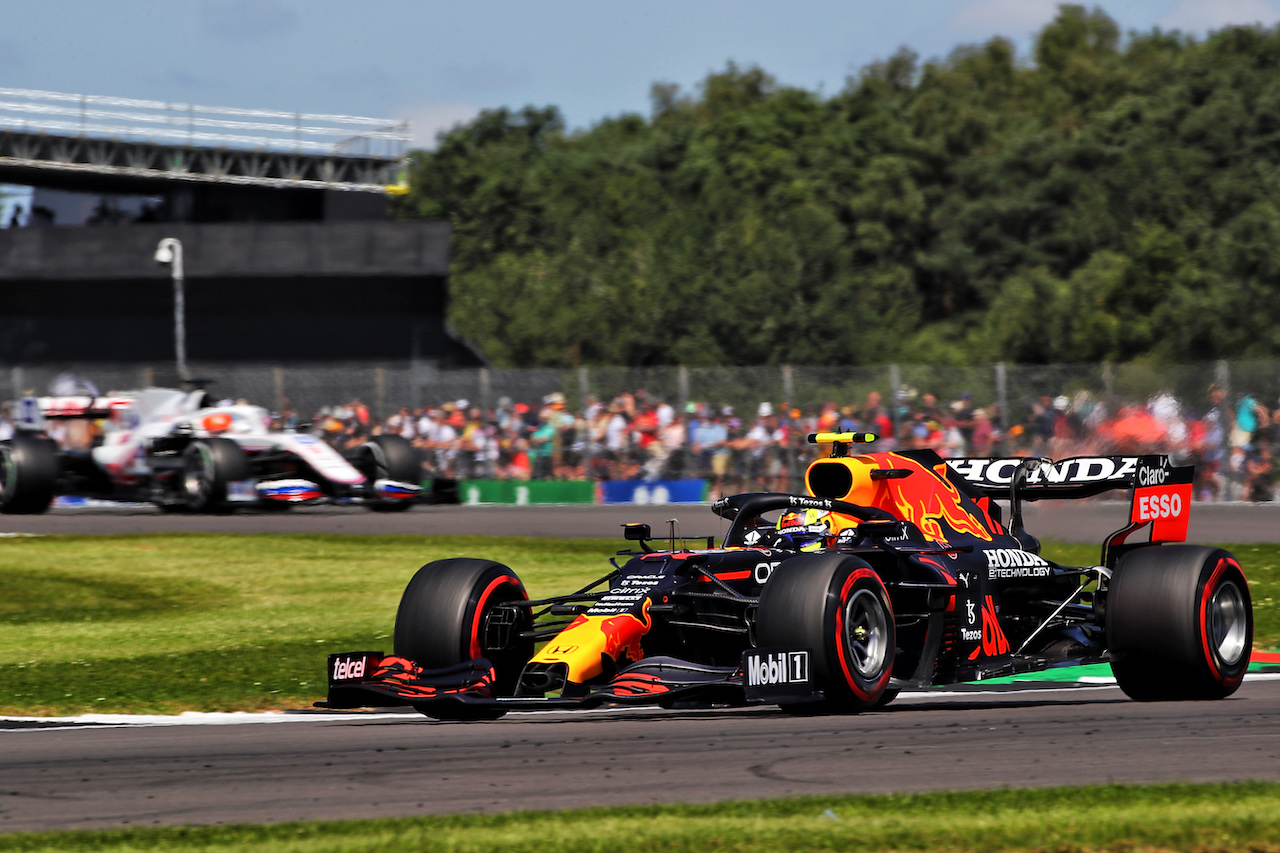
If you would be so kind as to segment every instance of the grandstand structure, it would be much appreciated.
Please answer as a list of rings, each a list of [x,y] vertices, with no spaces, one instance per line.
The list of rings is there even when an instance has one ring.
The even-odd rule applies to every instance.
[[[210,182],[279,188],[331,188],[380,193],[397,184],[410,133],[407,122],[357,116],[296,113],[187,104],[0,87],[0,183],[25,184],[36,178],[84,186],[86,176],[113,178],[122,185],[153,181]]]
[[[447,326],[449,225],[442,222],[390,221],[388,197],[402,191],[410,132],[407,122],[365,117],[206,106],[0,87],[0,183],[25,188],[22,202],[7,193],[11,214],[0,228],[0,369],[30,365],[166,365],[174,356],[174,302],[167,288],[170,272],[152,259],[159,241],[177,239],[185,248],[187,348],[192,361],[204,364],[377,364],[392,367],[470,367],[484,363],[481,356]]]

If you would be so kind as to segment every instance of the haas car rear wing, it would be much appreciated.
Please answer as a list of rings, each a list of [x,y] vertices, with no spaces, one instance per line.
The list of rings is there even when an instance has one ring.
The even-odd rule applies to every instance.
[[[13,410],[13,427],[18,433],[40,434],[48,431],[50,421],[61,420],[93,420],[111,417],[116,411],[127,408],[134,403],[133,395],[117,395],[108,396],[48,396],[44,397],[26,396],[20,398],[15,402]]]
[[[29,432],[37,432],[47,429],[47,422],[53,420],[88,419],[99,419],[108,418],[115,412],[133,405],[135,401],[135,394],[114,394],[103,396],[73,395],[67,396],[21,397],[15,405],[14,424],[16,429]]]
[[[1058,461],[1034,457],[993,459],[963,458],[946,460],[950,471],[971,488],[985,496],[1012,500],[1014,517],[1020,516],[1018,503],[1023,500],[1083,498],[1114,489],[1129,488],[1133,490],[1129,526],[1108,537],[1108,544],[1121,544],[1128,535],[1151,523],[1151,542],[1181,542],[1186,540],[1193,489],[1194,466],[1173,466],[1167,455],[1074,457]]]

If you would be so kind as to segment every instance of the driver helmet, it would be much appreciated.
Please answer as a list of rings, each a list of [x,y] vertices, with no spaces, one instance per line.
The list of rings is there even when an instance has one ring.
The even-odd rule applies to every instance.
[[[805,509],[785,512],[779,519],[776,525],[776,531],[784,547],[804,552],[817,552],[825,549],[833,539],[834,532],[831,512],[825,510]]]
[[[215,412],[205,416],[202,420],[201,425],[206,432],[216,435],[226,432],[232,425],[233,420],[231,415],[225,412]]]

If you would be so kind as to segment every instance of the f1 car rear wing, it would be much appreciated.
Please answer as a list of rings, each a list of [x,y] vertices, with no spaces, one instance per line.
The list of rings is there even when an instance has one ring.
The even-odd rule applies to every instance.
[[[1138,482],[1138,468],[1172,470],[1168,456],[1148,455],[1144,456],[1109,456],[1073,457],[1057,461],[1036,457],[993,458],[958,458],[946,460],[950,469],[981,494],[995,498],[1012,498],[1015,491],[1025,500],[1090,497],[1109,490],[1133,487]]]
[[[1114,489],[1129,488],[1133,489],[1129,525],[1110,536],[1104,546],[1104,562],[1109,548],[1122,544],[1131,533],[1151,524],[1151,543],[1186,541],[1193,490],[1194,466],[1174,466],[1166,455],[1073,457],[1056,462],[1047,459],[1027,458],[988,459],[962,458],[946,460],[950,471],[979,493],[994,498],[1007,498],[1013,502],[1011,526],[1021,527],[1020,501],[1025,500],[1083,498]]]
[[[25,397],[20,401],[20,410],[24,413],[23,417],[35,420],[31,415],[38,414],[47,419],[97,419],[110,417],[114,411],[132,405],[137,397],[131,394],[112,394],[103,396],[91,396],[85,395],[63,396]]]
[[[19,399],[15,408],[13,421],[15,429],[21,432],[38,433],[47,431],[49,420],[93,420],[109,418],[117,411],[131,406],[136,400],[132,394],[114,394],[105,396],[74,395],[70,396],[46,396],[42,397],[26,396]]]

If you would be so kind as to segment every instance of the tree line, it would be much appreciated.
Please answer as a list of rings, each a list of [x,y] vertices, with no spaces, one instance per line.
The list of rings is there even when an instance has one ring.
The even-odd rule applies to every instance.
[[[570,133],[556,107],[491,110],[441,135],[436,150],[411,153],[410,192],[396,202],[401,218],[447,219],[453,226],[450,323],[499,365],[658,364],[708,365],[1151,361],[1164,362],[1280,355],[1280,29],[1230,26],[1203,39],[1157,30],[1123,35],[1103,10],[1068,5],[1036,36],[1032,57],[1021,58],[1003,37],[957,49],[944,59],[922,62],[908,49],[864,68],[833,96],[780,85],[762,69],[729,64],[690,93],[665,83],[653,86],[651,116],[628,114]]]

